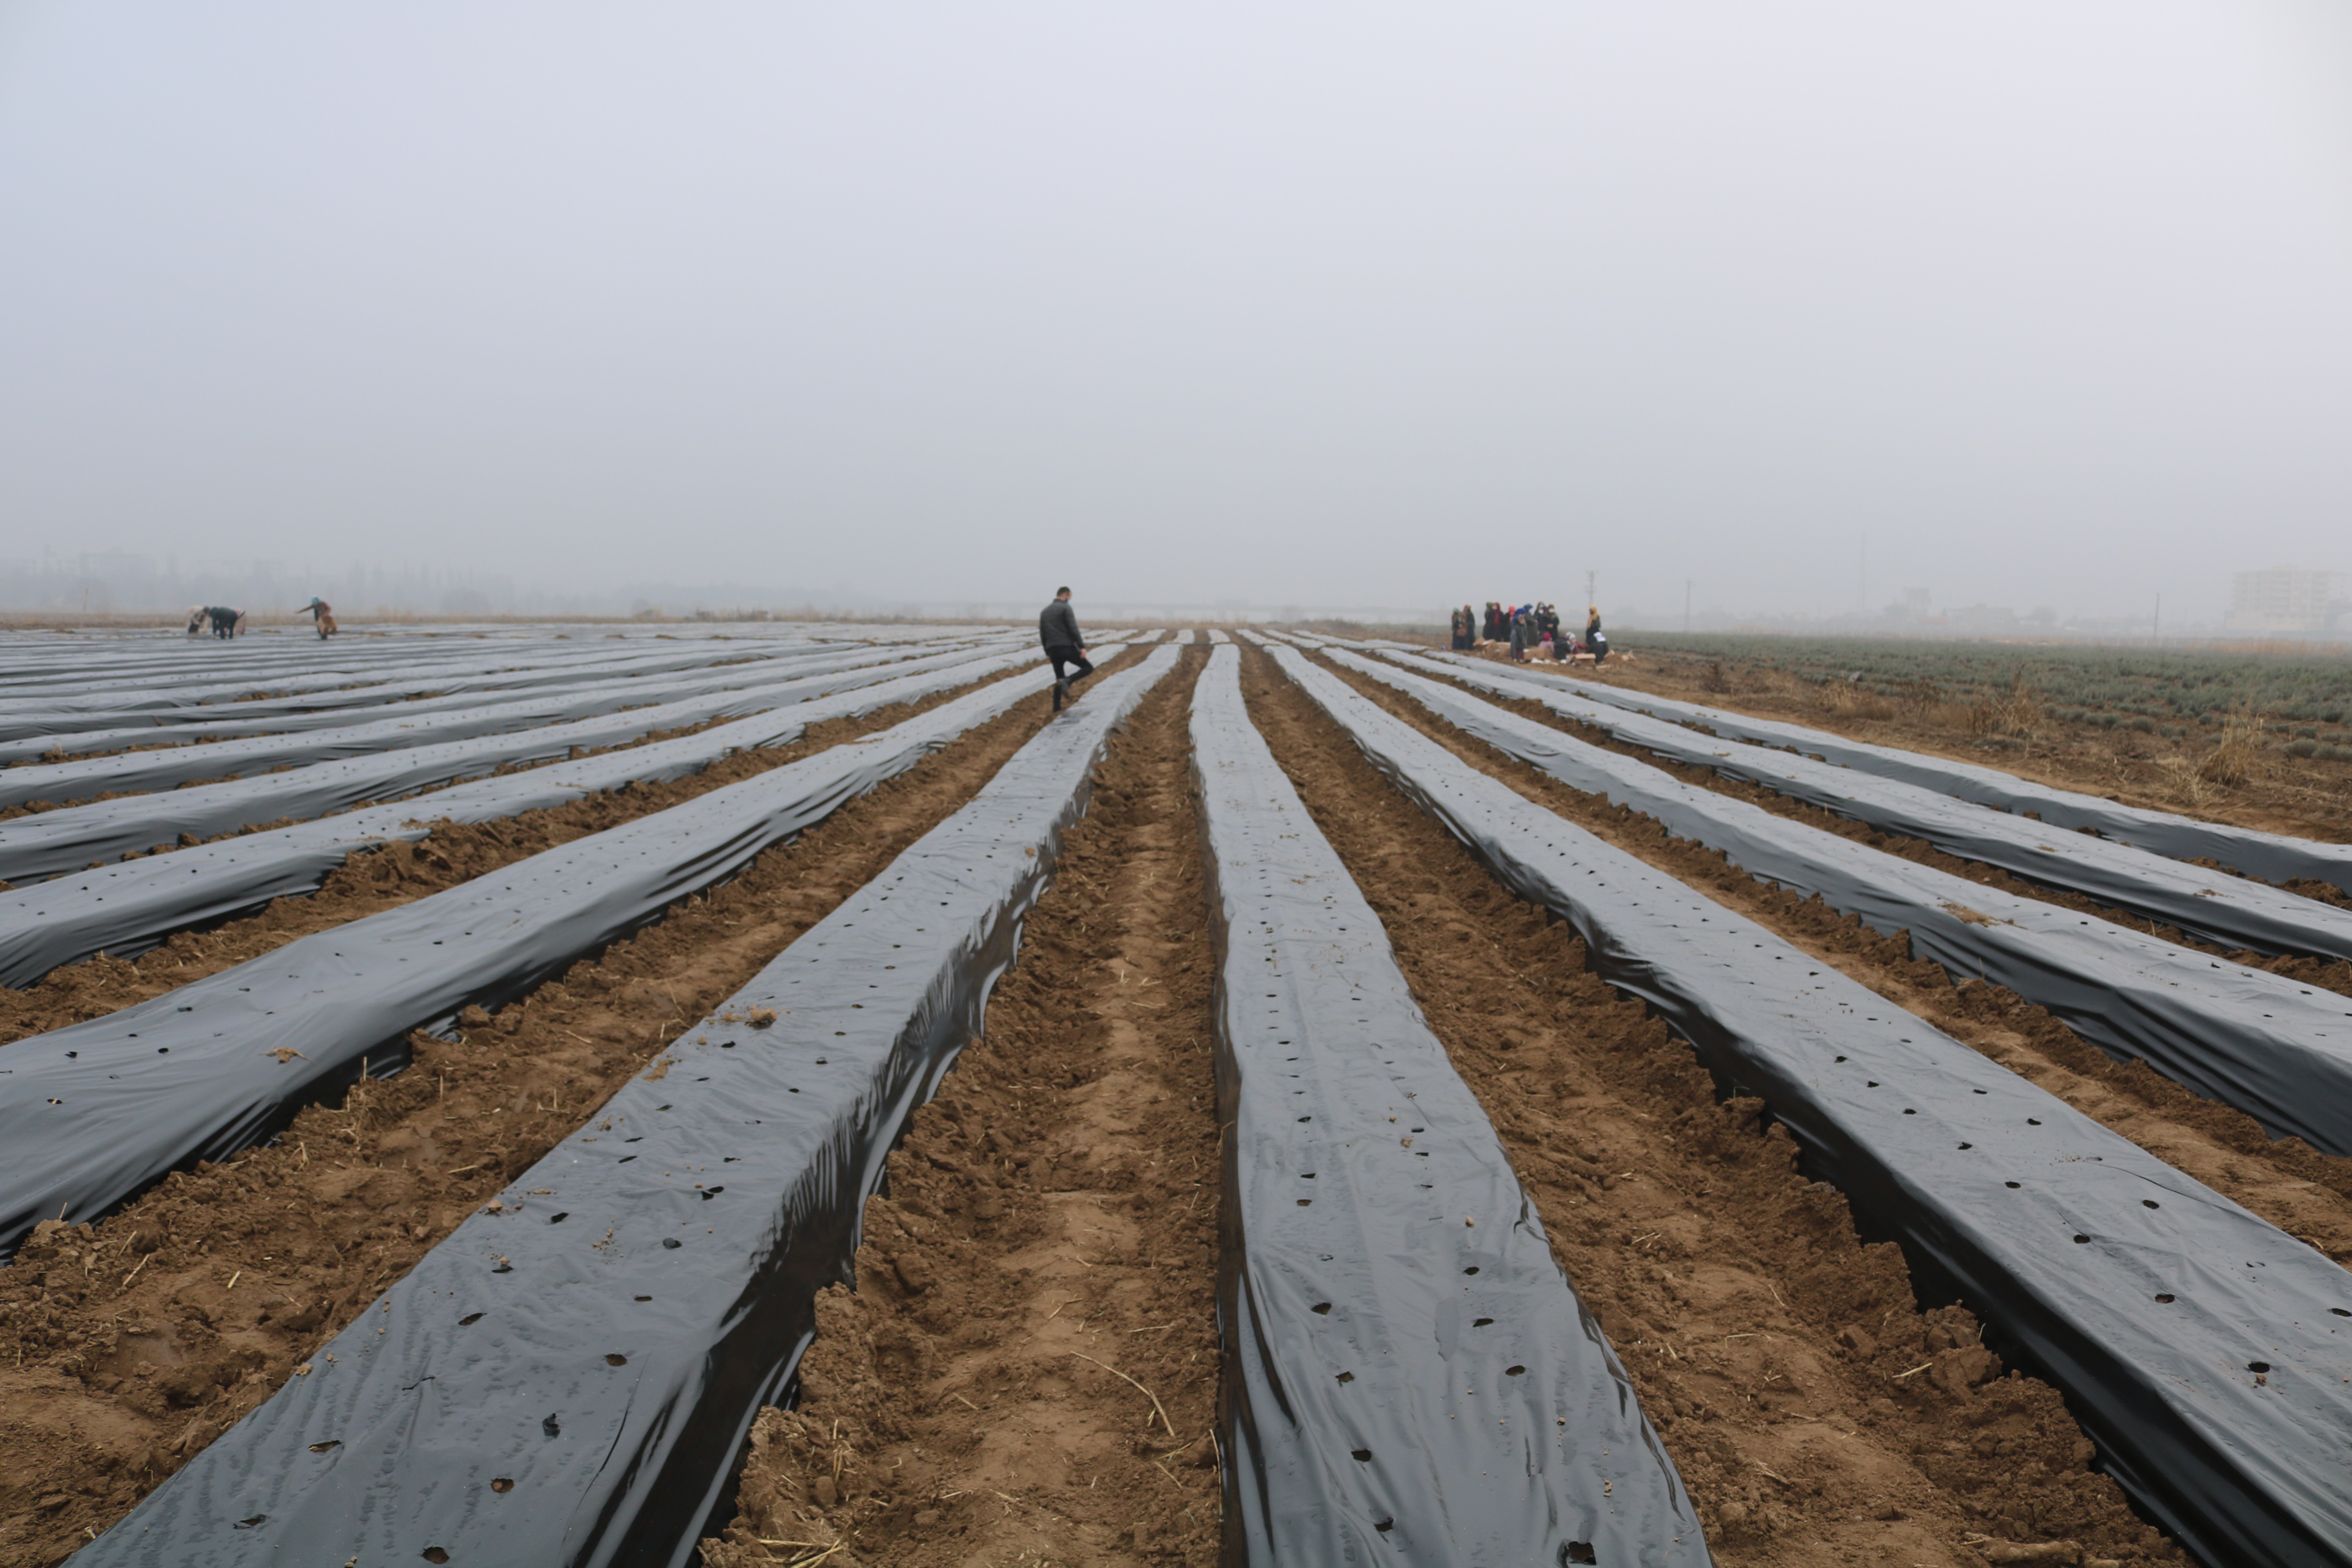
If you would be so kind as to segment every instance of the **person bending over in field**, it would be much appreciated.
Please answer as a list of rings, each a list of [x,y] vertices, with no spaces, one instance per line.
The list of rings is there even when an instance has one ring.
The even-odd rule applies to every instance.
[[[215,637],[226,639],[242,634],[247,612],[229,607],[216,605],[207,607],[205,613],[210,619],[212,632]]]
[[[335,635],[339,629],[330,605],[315,595],[309,605],[297,610],[294,614],[313,613],[318,637],[323,640]]]
[[[1058,588],[1055,599],[1045,607],[1040,616],[1040,633],[1044,652],[1054,668],[1053,709],[1058,712],[1076,682],[1095,670],[1085,656],[1087,651],[1071,603],[1071,589],[1066,585]],[[1064,675],[1065,664],[1076,667],[1071,674]]]

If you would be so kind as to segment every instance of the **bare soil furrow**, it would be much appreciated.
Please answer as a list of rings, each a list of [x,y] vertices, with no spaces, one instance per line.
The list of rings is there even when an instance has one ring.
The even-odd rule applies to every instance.
[[[1387,784],[1339,731],[1259,653],[1250,653],[1244,680],[1255,719],[1385,925],[1422,1007],[1491,1116],[1538,1204],[1560,1262],[1611,1334],[1727,1564],[1983,1563],[1986,1545],[2070,1542],[2083,1563],[2181,1562],[2178,1549],[2133,1514],[2115,1484],[2086,1468],[2095,1454],[2054,1388],[2002,1366],[1963,1307],[1918,1298],[1899,1248],[1859,1237],[1843,1197],[1796,1170],[1796,1146],[1752,1099],[1717,1103],[1714,1083],[1664,1026],[1587,973],[1581,943],[1496,885],[1471,856]]]
[[[1044,695],[1031,698],[760,859],[739,879],[675,907],[664,920],[491,1017],[469,1008],[457,1042],[415,1036],[414,1064],[396,1079],[358,1085],[341,1106],[305,1110],[278,1143],[173,1177],[98,1226],[44,1226],[0,1275],[0,1568],[51,1564],[107,1524],[279,1384],[480,1202],[583,1122],[672,1036],[730,995],[772,957],[970,797],[1048,717]],[[434,889],[394,884],[379,902],[366,860],[405,868],[407,861],[375,856],[343,871],[332,894],[280,901],[250,932],[215,933],[186,964],[218,969],[316,926],[284,927],[331,895],[346,919]],[[717,767],[698,778],[553,812],[547,844],[611,825],[597,811],[639,813],[727,781]],[[486,860],[423,868],[453,881],[544,847],[509,845],[504,823],[487,834]],[[148,984],[142,968],[178,977],[168,949],[138,963],[80,965]],[[906,717],[903,708],[830,734],[836,740]],[[772,767],[798,748],[734,761]]]
[[[855,1289],[825,1292],[794,1409],[764,1411],[755,1429],[732,1525],[703,1547],[707,1568],[798,1561],[838,1544],[828,1563],[961,1564],[1213,1563],[1217,1546],[1215,1273],[1217,1129],[1211,1061],[1213,968],[1184,723],[1201,651],[1138,710],[1097,775],[1090,815],[1070,833],[1056,881],[1027,922],[1017,964],[994,993],[984,1037],[969,1047],[889,1160],[887,1194],[869,1201]]]

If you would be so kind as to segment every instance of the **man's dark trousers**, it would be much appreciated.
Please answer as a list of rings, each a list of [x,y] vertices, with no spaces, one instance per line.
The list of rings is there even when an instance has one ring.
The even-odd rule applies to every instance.
[[[1093,673],[1095,668],[1085,657],[1081,648],[1066,646],[1047,647],[1044,652],[1055,669],[1054,709],[1058,711],[1066,692],[1078,680]],[[1075,671],[1065,677],[1064,668],[1065,664],[1075,666]]]

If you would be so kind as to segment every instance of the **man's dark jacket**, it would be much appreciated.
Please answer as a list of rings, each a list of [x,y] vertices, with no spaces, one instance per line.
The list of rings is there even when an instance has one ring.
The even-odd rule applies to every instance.
[[[1073,607],[1068,601],[1057,599],[1045,605],[1039,618],[1041,643],[1046,650],[1060,647],[1077,649],[1084,646]]]

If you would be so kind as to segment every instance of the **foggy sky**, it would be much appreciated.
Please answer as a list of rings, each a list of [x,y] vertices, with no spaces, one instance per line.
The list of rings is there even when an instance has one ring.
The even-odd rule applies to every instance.
[[[2217,616],[2232,570],[2352,560],[2352,27],[2324,0],[1980,0],[1975,4],[1023,5],[157,4],[0,3],[0,556],[100,549],[467,567],[573,589],[647,578],[852,588],[899,599],[1035,596],[1408,605],[1577,594],[1589,568],[1612,604],[1708,604],[1834,612],[1873,607],[1919,584],[1943,603]]]

